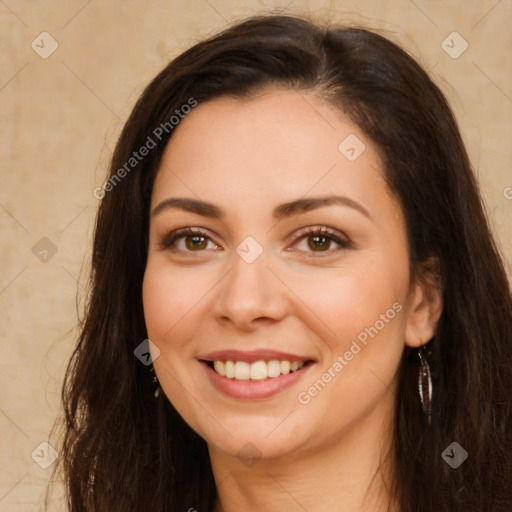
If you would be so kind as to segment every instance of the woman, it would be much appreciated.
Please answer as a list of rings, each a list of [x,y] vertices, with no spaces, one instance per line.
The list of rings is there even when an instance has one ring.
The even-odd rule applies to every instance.
[[[254,17],[192,47],[174,60],[151,82],[137,103],[118,141],[107,183],[95,192],[102,198],[95,231],[91,296],[79,343],[69,367],[64,388],[65,436],[61,451],[70,511],[258,511],[279,509],[317,511],[509,511],[512,492],[510,388],[512,384],[510,333],[512,309],[506,274],[486,220],[477,187],[456,123],[443,95],[414,60],[389,40],[363,29],[323,28],[291,16]]]

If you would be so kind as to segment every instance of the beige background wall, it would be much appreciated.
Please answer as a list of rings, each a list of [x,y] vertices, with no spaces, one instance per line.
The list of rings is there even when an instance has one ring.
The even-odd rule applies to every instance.
[[[59,394],[64,368],[76,338],[76,292],[84,290],[94,214],[98,205],[92,190],[102,183],[108,160],[123,122],[144,86],[169,60],[191,44],[236,19],[274,7],[294,14],[307,10],[319,19],[357,23],[381,29],[419,58],[447,94],[455,110],[477,172],[489,212],[510,267],[512,259],[512,58],[512,2],[506,0],[458,1],[432,0],[283,1],[175,0],[128,1],[116,0],[17,1],[1,0],[0,5],[0,114],[0,236],[2,249],[0,256],[0,512],[42,510],[41,497],[52,468],[42,468],[52,455],[45,443],[59,407]],[[50,56],[52,45],[59,45]]]

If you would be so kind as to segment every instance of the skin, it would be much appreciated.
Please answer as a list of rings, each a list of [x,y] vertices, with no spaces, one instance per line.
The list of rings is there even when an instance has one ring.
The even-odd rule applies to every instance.
[[[417,347],[431,339],[442,308],[440,292],[425,280],[411,281],[405,226],[401,208],[385,184],[380,160],[374,145],[349,119],[317,96],[280,89],[270,89],[250,99],[221,98],[197,106],[178,126],[166,149],[152,194],[151,211],[168,198],[192,198],[210,202],[225,212],[222,220],[171,207],[151,216],[149,250],[143,289],[144,310],[149,337],[161,351],[154,364],[162,389],[188,424],[206,440],[219,492],[215,512],[286,510],[315,512],[328,510],[361,511],[385,509],[389,500],[385,484],[391,484],[393,462],[389,455],[397,367],[405,345]],[[227,397],[212,387],[198,358],[212,351],[233,348],[241,350],[272,349],[309,357],[317,362],[294,385],[270,398],[249,401]],[[297,399],[345,353],[359,334],[379,320],[395,303],[401,310],[380,329],[325,387],[304,405]],[[277,220],[272,211],[280,204],[298,199],[334,195],[343,196],[362,205],[368,216],[352,206],[333,204]],[[316,239],[323,250],[314,250],[313,235],[300,235],[300,229],[309,226],[334,229],[349,246]],[[355,161],[349,161],[337,148],[349,134],[355,134],[367,147]],[[209,238],[182,237],[173,247],[162,247],[162,242],[171,231],[188,226],[204,230]],[[264,251],[253,263],[246,263],[235,250],[248,235],[254,238]],[[250,466],[237,454],[248,442],[256,457]]]

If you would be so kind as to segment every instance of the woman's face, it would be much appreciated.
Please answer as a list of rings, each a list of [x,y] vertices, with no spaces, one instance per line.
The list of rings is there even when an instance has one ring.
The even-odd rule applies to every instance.
[[[211,450],[236,456],[250,450],[266,458],[327,448],[359,431],[387,429],[391,418],[396,372],[405,343],[416,345],[426,342],[417,326],[415,293],[410,282],[405,226],[401,210],[386,186],[378,154],[367,137],[338,111],[312,95],[276,89],[249,100],[219,99],[199,105],[181,121],[167,147],[154,186],[151,203],[149,252],[143,287],[144,309],[149,338],[161,351],[154,364],[162,389],[186,422],[208,442]]]

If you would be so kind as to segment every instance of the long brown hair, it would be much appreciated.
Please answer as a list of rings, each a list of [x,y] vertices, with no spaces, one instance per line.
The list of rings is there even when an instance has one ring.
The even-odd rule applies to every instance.
[[[395,469],[392,493],[404,512],[490,512],[509,511],[512,501],[511,391],[512,387],[512,303],[507,276],[489,228],[470,163],[451,110],[437,86],[407,53],[381,35],[360,28],[320,27],[301,18],[271,15],[248,19],[193,47],[178,56],[150,83],[134,107],[115,148],[110,169],[111,186],[104,190],[95,227],[90,296],[78,343],[68,368],[63,389],[64,435],[61,451],[61,468],[66,479],[69,511],[126,512],[212,510],[217,493],[205,441],[190,429],[165,397],[153,398],[151,373],[134,355],[134,350],[147,336],[142,307],[142,284],[147,255],[149,198],[165,145],[173,133],[168,120],[192,99],[200,103],[225,95],[243,98],[275,85],[318,94],[351,118],[375,144],[381,154],[386,182],[402,206],[407,225],[411,269],[416,275],[433,256],[437,260],[445,307],[430,347],[434,395],[431,426],[423,418],[417,387],[418,358],[414,351],[405,347],[399,369],[393,440]],[[468,451],[468,460],[453,470],[440,455],[454,441]],[[143,159],[126,166],[135,151],[147,144],[150,135],[156,144]],[[165,123],[168,129],[155,136],[155,129]]]

